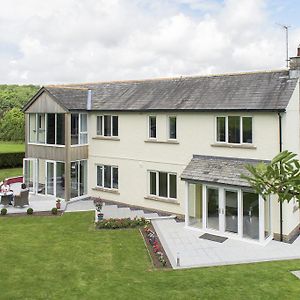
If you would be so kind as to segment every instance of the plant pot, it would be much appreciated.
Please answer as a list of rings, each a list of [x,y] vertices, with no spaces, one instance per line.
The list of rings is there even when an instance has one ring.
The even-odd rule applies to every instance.
[[[61,208],[61,203],[59,202],[56,203],[56,208],[59,209]]]
[[[97,213],[97,215],[98,221],[102,221],[103,219],[104,214],[102,213]]]

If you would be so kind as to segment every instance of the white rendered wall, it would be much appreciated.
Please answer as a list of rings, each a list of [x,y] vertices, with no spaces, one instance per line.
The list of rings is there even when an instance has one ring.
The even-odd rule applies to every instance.
[[[286,113],[282,114],[283,150],[288,150],[298,154],[298,158],[299,160],[300,138],[300,114],[299,103],[300,99],[299,92],[299,80],[298,83],[287,107]],[[300,213],[298,208],[298,204],[293,200],[288,203],[283,203],[283,233],[286,234],[290,233],[300,222]]]
[[[279,151],[279,142],[278,119],[277,113],[230,113],[230,115],[253,116],[253,143],[256,148],[252,149],[221,147],[215,147],[215,116],[226,114],[204,113],[183,113],[169,114],[177,116],[177,138],[178,144],[163,143],[167,141],[168,125],[168,113],[118,113],[119,119],[119,141],[93,139],[96,135],[96,116],[102,113],[90,113],[89,118],[89,166],[88,191],[89,195],[126,203],[184,214],[184,183],[180,179],[180,175],[194,154],[259,159],[272,159]],[[154,170],[177,173],[177,184],[178,204],[165,203],[146,199],[148,186],[147,170]],[[119,194],[96,191],[92,189],[96,186],[96,163],[115,165],[119,166]],[[148,115],[157,115],[157,140],[162,143],[148,143]]]

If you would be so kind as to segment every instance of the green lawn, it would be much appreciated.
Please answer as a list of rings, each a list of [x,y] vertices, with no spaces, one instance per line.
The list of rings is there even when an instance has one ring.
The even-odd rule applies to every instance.
[[[16,143],[0,141],[0,153],[4,153],[19,152],[24,152],[25,150],[25,145],[22,143]]]
[[[93,225],[93,212],[85,213],[67,213],[61,217],[0,217],[1,238],[0,243],[0,276],[1,280],[0,299],[200,299],[299,299],[300,291],[300,281],[288,271],[300,269],[300,260],[217,267],[182,270],[153,270],[150,261],[139,232],[135,229],[108,231],[95,231]]]
[[[22,168],[12,168],[8,169],[0,169],[0,182],[4,180],[3,179],[16,176],[22,176]]]

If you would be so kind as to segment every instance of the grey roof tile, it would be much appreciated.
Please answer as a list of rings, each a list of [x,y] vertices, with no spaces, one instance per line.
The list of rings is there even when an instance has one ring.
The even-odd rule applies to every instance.
[[[69,110],[86,109],[87,89],[92,89],[92,110],[116,111],[121,110],[127,111],[168,110],[281,110],[285,109],[296,86],[298,79],[288,79],[288,71],[271,71],[269,72],[260,72],[228,75],[189,77],[165,79],[130,81],[110,82],[83,84],[55,86],[46,87],[47,90],[66,106]]]
[[[269,161],[258,160],[250,159],[244,159],[223,157],[211,156],[194,155],[192,159],[185,169],[181,175],[181,179],[184,180],[196,181],[210,183],[215,183],[236,186],[251,187],[247,180],[241,178],[241,174],[250,175],[248,171],[245,169],[245,165],[248,164],[256,165],[261,162],[265,162],[268,163]]]

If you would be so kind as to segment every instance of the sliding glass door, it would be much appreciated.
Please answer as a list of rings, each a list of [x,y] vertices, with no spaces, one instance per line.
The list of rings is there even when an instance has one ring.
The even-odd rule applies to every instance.
[[[54,196],[55,194],[55,175],[54,177],[55,171],[55,162],[50,161],[46,161],[46,195],[50,195]]]
[[[36,190],[36,159],[29,159],[25,158],[23,162],[23,174],[24,182],[28,188],[30,192],[35,192]]]
[[[75,161],[71,162],[71,198],[74,198],[82,196],[86,194],[87,194],[87,162],[86,160],[83,160],[79,161]]]
[[[225,231],[233,233],[238,233],[238,192],[233,190],[225,190]]]
[[[206,192],[207,210],[207,228],[217,230],[219,230],[219,223],[220,216],[219,211],[220,213],[219,202],[219,192],[218,188],[208,187],[207,188]]]

